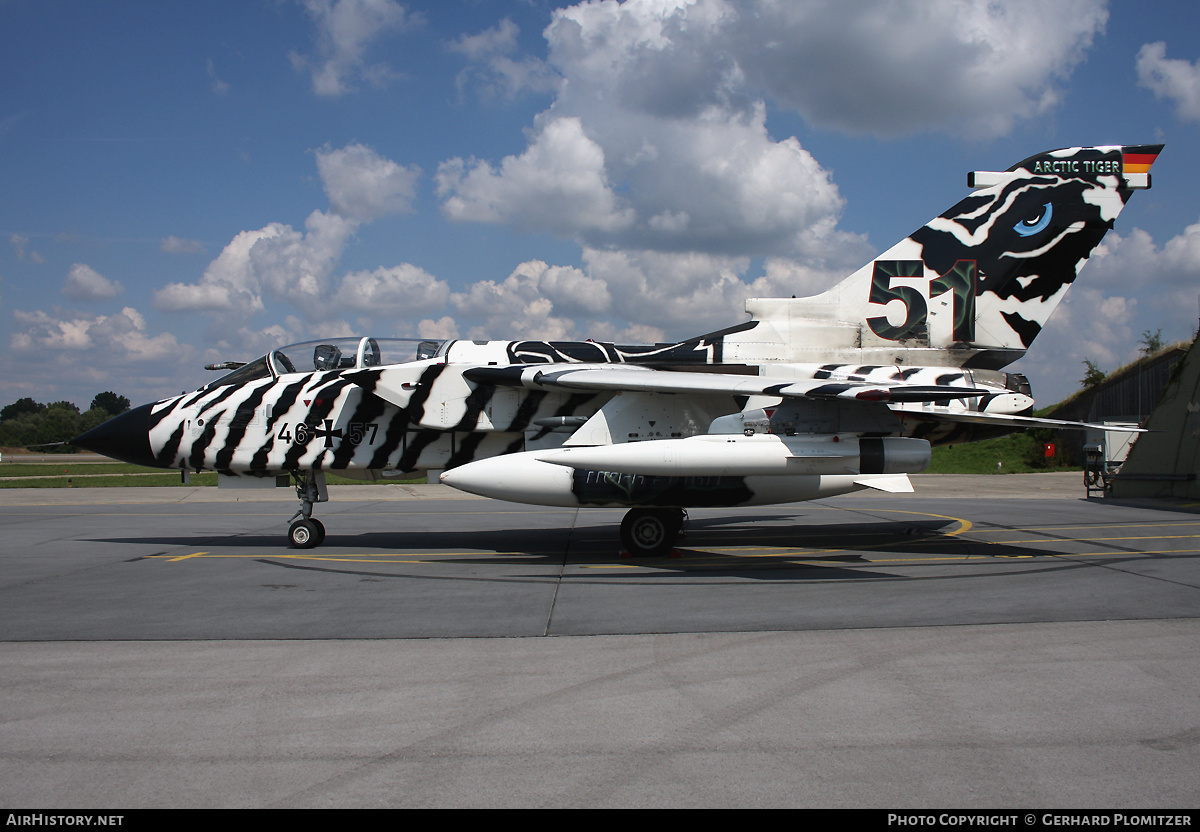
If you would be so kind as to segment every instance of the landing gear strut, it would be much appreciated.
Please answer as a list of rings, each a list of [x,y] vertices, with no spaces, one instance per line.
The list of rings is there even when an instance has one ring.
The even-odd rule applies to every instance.
[[[674,548],[676,540],[686,518],[686,510],[675,507],[637,507],[629,510],[621,522],[620,537],[623,547],[634,557],[660,557],[666,555]]]
[[[323,472],[319,470],[305,472],[291,471],[296,487],[296,493],[302,505],[291,519],[292,523],[289,529],[289,541],[292,548],[305,549],[314,548],[322,543],[325,537],[325,528],[319,520],[311,517],[313,504],[328,501],[328,495]]]

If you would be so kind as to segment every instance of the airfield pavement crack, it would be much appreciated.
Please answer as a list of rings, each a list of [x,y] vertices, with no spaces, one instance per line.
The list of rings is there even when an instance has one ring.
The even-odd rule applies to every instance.
[[[1079,556],[1067,553],[1046,552],[1043,556],[1069,562],[1078,565],[1105,569],[1136,577],[1143,578],[1200,590],[1200,585],[1153,575],[1146,574],[1122,567],[1116,563],[1081,559]],[[1123,553],[1137,557],[1138,563],[1147,558],[1153,559],[1171,555],[1171,552],[1147,552],[1106,541],[1091,541],[1094,545],[1111,550],[1115,553]],[[1044,540],[1071,543],[1081,542],[1075,538],[1040,529],[1035,532],[1008,525],[991,523],[990,526],[1016,533],[1021,532],[1037,536]],[[1097,524],[1096,528],[1102,528],[1104,524]]]
[[[590,688],[627,682],[649,672],[665,674],[671,669],[716,652],[737,651],[748,646],[777,639],[784,634],[777,631],[760,633],[731,633],[734,639],[714,647],[703,640],[664,657],[656,651],[652,658],[639,660],[636,664],[589,676],[553,690],[533,692],[518,700],[441,729],[425,737],[408,742],[387,753],[350,761],[346,770],[312,783],[297,788],[264,808],[296,808],[302,805],[322,806],[353,783],[360,782],[384,768],[408,760],[424,759],[431,760],[464,753],[456,750],[463,740],[479,735],[488,727],[531,711],[542,711],[551,705],[578,697]],[[741,711],[747,707],[756,712],[761,709],[751,701],[734,706],[741,719],[746,717]],[[609,639],[615,636],[553,636],[554,639]],[[662,634],[636,634],[617,638],[658,638]],[[893,650],[884,660],[895,661],[898,654]],[[854,672],[861,672],[862,661],[857,658]],[[628,759],[629,754],[617,754],[618,759]],[[729,706],[720,710],[728,713]]]
[[[1046,556],[1080,565],[1105,569],[1139,578],[1152,580],[1193,589],[1200,589],[1200,585],[1144,573],[1121,567],[1117,564],[1083,560],[1068,554],[1047,554]],[[1141,556],[1137,561],[1141,562],[1145,557],[1153,557],[1163,553],[1149,553],[1127,550],[1123,547],[1111,547],[1124,551],[1128,551],[1132,554]]]
[[[562,560],[559,566],[559,571],[555,582],[544,629],[542,636],[549,636],[550,634],[553,616],[556,606],[558,592],[562,585],[566,565],[574,535],[576,531],[580,508],[575,508],[563,550]]]

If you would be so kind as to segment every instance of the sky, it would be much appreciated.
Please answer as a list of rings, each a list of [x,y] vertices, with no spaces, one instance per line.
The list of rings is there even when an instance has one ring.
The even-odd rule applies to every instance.
[[[86,406],[103,389],[143,402],[195,388],[215,377],[204,363],[251,359],[285,343],[336,336],[583,339],[641,343],[679,339],[742,322],[746,297],[805,296],[826,289],[967,195],[968,170],[1003,170],[1038,151],[1080,145],[1164,143],[1149,191],[1137,192],[1027,356],[1007,369],[1028,375],[1041,406],[1076,390],[1087,359],[1108,371],[1137,356],[1144,332],[1160,330],[1165,341],[1193,338],[1200,312],[1200,13],[1193,0],[1147,4],[1112,0],[628,0],[559,5],[549,2],[350,0],[122,0],[0,0],[0,345],[0,404],[25,396]]]

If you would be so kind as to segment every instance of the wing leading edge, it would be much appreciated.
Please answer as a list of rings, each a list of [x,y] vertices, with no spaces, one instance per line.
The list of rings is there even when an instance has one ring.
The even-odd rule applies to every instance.
[[[547,369],[540,367],[478,367],[463,371],[464,378],[475,383],[500,386],[604,392],[632,392],[674,394],[721,394],[743,396],[758,395],[803,399],[846,399],[870,402],[932,402],[988,396],[993,392],[985,389],[936,385],[894,384],[850,380],[798,379],[718,373],[679,372],[621,366],[597,365],[583,368]]]

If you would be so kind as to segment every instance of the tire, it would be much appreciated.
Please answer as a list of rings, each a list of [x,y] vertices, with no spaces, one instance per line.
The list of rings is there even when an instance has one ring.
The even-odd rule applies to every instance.
[[[292,548],[303,549],[309,549],[318,546],[324,538],[324,527],[320,522],[312,519],[302,519],[292,524],[289,530],[289,540]]]
[[[634,557],[661,557],[666,555],[673,549],[683,521],[683,513],[680,509],[634,508],[627,513],[622,521],[620,536],[623,547]]]

